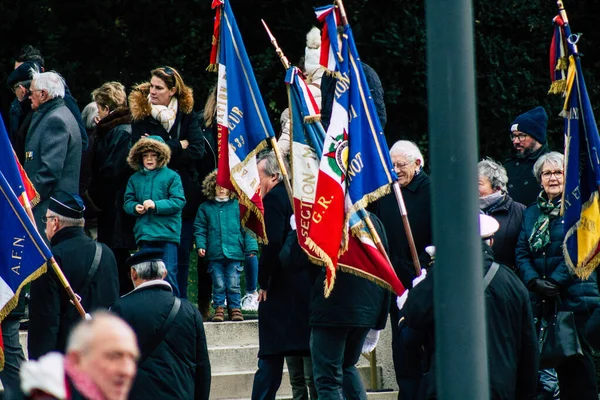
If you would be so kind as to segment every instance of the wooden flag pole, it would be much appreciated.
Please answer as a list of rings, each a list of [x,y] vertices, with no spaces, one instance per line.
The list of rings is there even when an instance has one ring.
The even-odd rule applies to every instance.
[[[416,276],[421,276],[421,272],[422,273],[417,251],[409,221],[405,204],[399,183],[397,180],[392,185],[397,201],[405,231],[406,236],[410,249]]]
[[[283,177],[284,184],[291,204],[293,209],[293,191],[292,189],[288,171],[285,165],[284,159],[278,146],[277,141],[275,137],[269,137],[269,143],[274,152]],[[283,65],[286,70],[291,66],[286,56],[284,55],[275,38],[272,34],[265,21],[261,19],[263,25],[269,36],[271,42],[275,48],[275,50],[281,61]]]

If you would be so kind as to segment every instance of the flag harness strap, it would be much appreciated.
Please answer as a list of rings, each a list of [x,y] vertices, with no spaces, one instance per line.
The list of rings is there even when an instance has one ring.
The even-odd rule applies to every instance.
[[[490,268],[486,274],[484,278],[484,290],[488,287],[490,283],[493,279],[499,269],[499,264],[495,262],[493,262]]]
[[[81,297],[88,288],[92,281],[92,280],[96,273],[98,269],[102,254],[102,247],[99,243],[95,243],[96,247],[94,258],[85,280],[79,292]]]
[[[173,305],[158,334],[155,339],[148,348],[148,350],[143,352],[143,356],[140,361],[138,365],[141,365],[156,349],[160,343],[165,337],[167,333],[179,311],[181,304],[180,298],[176,297],[175,298]]]

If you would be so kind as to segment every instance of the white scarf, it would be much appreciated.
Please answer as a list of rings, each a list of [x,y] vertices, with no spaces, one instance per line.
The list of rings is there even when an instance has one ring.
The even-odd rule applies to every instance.
[[[176,97],[172,96],[168,106],[158,105],[151,104],[151,114],[153,118],[160,122],[167,132],[169,132],[174,124],[176,117],[178,109],[178,102]],[[148,100],[150,103],[150,96],[148,96]]]

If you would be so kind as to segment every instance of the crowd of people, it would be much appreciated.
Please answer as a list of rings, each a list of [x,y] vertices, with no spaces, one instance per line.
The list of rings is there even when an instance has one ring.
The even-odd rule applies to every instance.
[[[407,292],[400,298],[370,281],[339,270],[331,297],[324,298],[325,270],[312,264],[301,249],[292,219],[293,211],[274,152],[262,152],[256,157],[268,244],[260,245],[241,225],[236,195],[216,184],[216,90],[211,92],[202,111],[196,113],[193,93],[175,67],[163,66],[150,70],[149,81],[133,87],[129,94],[120,82],[106,82],[90,94],[94,101],[80,112],[62,76],[47,69],[40,51],[28,46],[17,58],[7,83],[16,95],[10,110],[9,133],[15,152],[40,196],[34,210],[35,223],[91,318],[82,320],[69,299],[58,276],[52,269],[33,282],[30,289],[28,350],[30,361],[25,362],[17,337],[25,302],[23,295],[18,306],[2,323],[6,367],[0,374],[7,398],[58,399],[208,399],[212,379],[203,322],[244,321],[243,310],[258,310],[259,342],[258,365],[251,395],[253,399],[274,399],[280,386],[286,361],[296,399],[366,399],[366,392],[355,365],[371,336],[391,320],[392,338],[392,352],[400,400],[436,399],[433,282],[436,276],[432,233],[430,180],[423,155],[416,144],[402,139],[390,147],[390,156],[400,184],[423,274],[418,277],[393,191],[368,209],[396,272]],[[541,106],[517,116],[507,131],[516,155],[502,164],[486,157],[478,164],[480,212],[491,399],[559,399],[597,400],[596,372],[591,357],[591,347],[600,345],[600,299],[595,271],[586,281],[579,278],[566,266],[561,246],[565,235],[560,209],[564,183],[564,157],[547,146],[547,113]],[[582,352],[548,369],[539,369],[539,332],[556,311],[572,311]],[[311,30],[303,63],[309,87],[321,108],[323,126],[328,126],[336,80],[318,67],[319,37]],[[373,69],[362,63],[382,126],[386,116],[382,85]],[[187,301],[190,256],[198,257],[198,308]],[[285,154],[289,154],[289,113],[283,112],[281,142]],[[242,274],[246,284],[244,298],[240,285]]]

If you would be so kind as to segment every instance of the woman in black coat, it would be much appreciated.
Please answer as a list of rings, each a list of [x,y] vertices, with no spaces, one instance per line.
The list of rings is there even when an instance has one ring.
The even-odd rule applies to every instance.
[[[492,247],[495,261],[514,269],[515,267],[515,250],[522,223],[523,213],[525,209],[524,205],[516,202],[508,195],[507,190],[508,177],[505,168],[491,159],[487,158],[478,163],[479,181],[479,192],[480,208],[482,212],[493,217],[499,222],[500,226],[494,237],[494,242]]]
[[[98,215],[98,241],[106,244],[113,251],[118,266],[120,290],[121,296],[134,289],[129,276],[129,267],[124,263],[129,256],[130,251],[137,248],[133,234],[134,218],[126,214],[123,209],[124,195],[128,180],[133,172],[126,160],[131,144],[131,118],[124,86],[118,82],[108,82],[92,92],[92,96],[98,107],[98,116],[95,142],[92,149],[93,153],[92,176],[88,190],[91,200],[100,211]]]
[[[194,101],[192,89],[186,86],[179,72],[171,67],[166,66],[151,70],[151,81],[140,84],[135,87],[129,97],[129,105],[133,119],[132,131],[133,144],[143,136],[160,136],[171,149],[171,157],[168,167],[180,174],[186,200],[182,213],[182,227],[180,243],[178,250],[178,271],[181,270],[181,278],[179,271],[177,282],[187,283],[190,252],[193,242],[193,222],[198,208],[201,202],[201,182],[197,169],[197,164],[205,155],[205,144],[198,115],[193,111]],[[175,293],[182,298],[187,298],[187,287],[173,287]]]
[[[561,153],[551,152],[540,157],[534,166],[534,174],[543,189],[539,194],[537,203],[530,206],[525,210],[523,222],[516,249],[516,266],[522,281],[529,290],[534,318],[538,321],[543,317],[549,318],[556,309],[574,312],[576,326],[585,357],[571,357],[555,368],[558,375],[561,399],[597,400],[597,391],[594,365],[591,358],[590,349],[584,335],[586,322],[594,310],[600,303],[596,278],[596,274],[592,274],[588,280],[582,281],[570,271],[564,260],[562,246],[565,235],[563,218],[560,214],[560,205],[562,193],[564,189],[563,163],[564,158]]]

